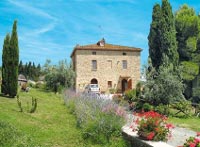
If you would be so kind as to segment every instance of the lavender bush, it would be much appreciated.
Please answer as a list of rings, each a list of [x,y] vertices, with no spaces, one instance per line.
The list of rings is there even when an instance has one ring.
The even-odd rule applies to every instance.
[[[70,90],[66,90],[64,94],[64,98],[66,106],[76,115],[77,119],[77,126],[81,128],[82,134],[83,137],[94,143],[103,144],[111,144],[113,138],[115,138],[115,144],[117,140],[119,141],[118,145],[123,146],[127,146],[123,140],[121,136],[121,129],[124,124],[125,124],[126,120],[126,113],[124,109],[111,100],[107,99],[104,95],[104,98],[95,94],[76,93]],[[114,146],[117,144],[113,145]]]

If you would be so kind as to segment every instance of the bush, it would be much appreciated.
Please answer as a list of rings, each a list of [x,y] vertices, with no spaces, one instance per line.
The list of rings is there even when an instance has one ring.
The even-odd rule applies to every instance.
[[[144,103],[146,104],[143,104],[142,108],[144,111],[145,112],[151,111],[153,109],[153,105],[152,107],[149,103]]]
[[[27,107],[26,108],[28,113],[34,113],[36,111],[37,107],[37,99],[32,97],[31,106],[31,108],[29,108],[29,102],[27,102]],[[22,102],[19,97],[19,95],[17,95],[17,103],[21,113],[22,112],[24,111],[24,107],[22,106]]]
[[[46,84],[42,82],[37,82],[35,86],[35,88],[42,89],[46,89]]]
[[[171,106],[175,109],[179,111],[175,114],[175,116],[180,113],[183,113],[185,116],[186,117],[190,116],[191,106],[192,106],[190,101],[185,101],[187,100],[183,101],[182,101],[171,104]]]
[[[154,108],[155,111],[161,114],[165,115],[169,115],[170,114],[170,110],[168,106],[166,105],[161,104],[157,106]]]
[[[71,107],[71,110],[74,109],[73,111],[75,114],[77,118],[77,125],[81,130],[81,131],[83,138],[94,143],[95,144],[102,144],[100,145],[105,146],[110,144],[114,141],[120,141],[119,144],[123,144],[122,141],[125,142],[122,140],[116,140],[116,138],[121,137],[121,129],[122,127],[125,123],[126,113],[122,107],[120,107],[115,103],[109,100],[94,98],[93,95],[83,94],[74,94],[70,91],[66,91],[65,94],[65,102],[67,106],[67,107]]]
[[[109,92],[112,94],[116,93],[117,90],[113,88],[112,88],[108,90],[110,91]]]
[[[135,106],[135,110],[140,111],[142,110],[144,103],[143,101],[140,101],[136,102]]]
[[[131,102],[134,102],[132,101],[136,100],[136,90],[134,88],[133,90],[129,90],[125,92],[125,99],[126,99]]]
[[[121,95],[114,94],[112,97],[112,100],[118,104],[123,100],[121,99],[123,99]]]

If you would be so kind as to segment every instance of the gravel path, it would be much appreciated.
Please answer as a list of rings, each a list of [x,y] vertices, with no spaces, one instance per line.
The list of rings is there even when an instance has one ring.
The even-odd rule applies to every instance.
[[[182,145],[183,145],[186,140],[187,139],[192,136],[196,137],[194,136],[196,136],[196,132],[193,131],[189,129],[185,128],[175,127],[176,128],[172,129],[172,138],[166,142],[169,144],[176,147]]]

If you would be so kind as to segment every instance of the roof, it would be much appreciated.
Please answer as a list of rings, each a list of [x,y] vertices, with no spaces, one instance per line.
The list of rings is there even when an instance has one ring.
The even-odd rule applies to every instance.
[[[108,44],[106,43],[102,45],[100,45],[97,43],[98,44],[83,45],[85,46],[76,45],[74,48],[73,53],[72,51],[71,57],[73,56],[76,50],[103,50],[118,51],[128,51],[141,52],[142,50],[143,49],[132,47],[118,45]]]
[[[25,76],[23,74],[19,74],[18,77],[19,80],[26,80]]]

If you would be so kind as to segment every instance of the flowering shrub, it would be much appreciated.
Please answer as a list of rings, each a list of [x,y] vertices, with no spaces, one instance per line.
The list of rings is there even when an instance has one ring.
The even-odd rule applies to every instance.
[[[66,94],[64,96],[65,102],[70,111],[72,111],[75,115],[77,119],[77,127],[79,127],[81,131],[82,135],[83,138],[95,144],[99,144],[102,146],[112,146],[110,145],[117,146],[113,143],[116,143],[118,147],[123,147],[127,146],[121,135],[121,130],[122,126],[126,123],[126,112],[123,107],[121,107],[112,101],[108,99],[104,99],[100,98],[93,94],[86,94],[82,93],[78,94],[73,93],[72,91],[66,90],[64,94]]]
[[[188,139],[186,141],[183,146],[178,146],[181,147],[200,147],[200,140],[199,135],[200,137],[200,132],[197,132],[197,137],[191,137]]]
[[[148,111],[150,112],[146,112],[137,114],[135,115],[139,118],[134,122],[139,125],[138,126],[137,128],[139,137],[145,140],[162,141],[164,141],[168,139],[168,137],[171,137],[171,134],[170,129],[175,127],[171,124],[169,124],[165,121],[168,119],[164,116],[158,113],[153,111]]]

